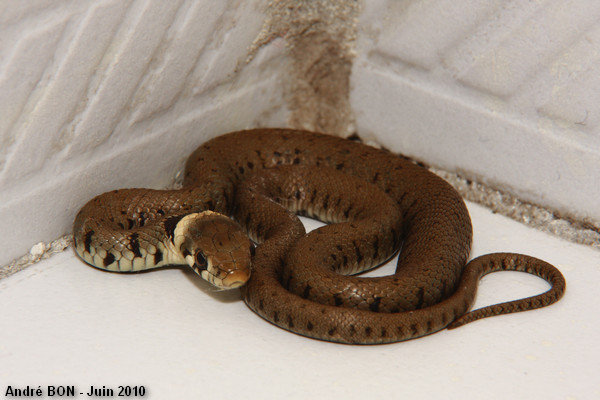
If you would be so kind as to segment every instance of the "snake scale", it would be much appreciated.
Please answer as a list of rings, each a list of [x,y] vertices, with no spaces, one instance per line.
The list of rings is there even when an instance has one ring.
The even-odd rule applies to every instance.
[[[565,289],[565,281],[558,269],[541,260],[520,254],[498,253],[485,255],[468,262],[472,236],[470,217],[461,196],[445,181],[409,160],[359,142],[317,133],[282,129],[257,129],[230,133],[209,140],[192,153],[186,164],[183,188],[175,190],[123,189],[105,193],[89,201],[79,212],[74,223],[74,246],[79,256],[88,263],[110,271],[136,271],[169,265],[187,265],[218,289],[240,288],[246,304],[263,318],[284,329],[316,339],[353,344],[370,344],[395,342],[427,335],[445,328],[453,328],[484,317],[544,307],[559,300]],[[500,270],[524,271],[542,278],[552,286],[543,294],[470,311],[481,276]],[[353,276],[358,272],[373,268],[393,256],[401,246],[395,275],[372,278]],[[296,214],[317,218],[328,224],[307,234]]]

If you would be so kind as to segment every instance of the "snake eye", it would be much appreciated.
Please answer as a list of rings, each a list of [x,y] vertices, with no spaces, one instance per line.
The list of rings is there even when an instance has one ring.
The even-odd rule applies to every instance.
[[[202,269],[206,269],[207,265],[207,262],[205,256],[201,253],[203,252],[198,251],[196,254],[195,259],[196,265],[197,267]]]

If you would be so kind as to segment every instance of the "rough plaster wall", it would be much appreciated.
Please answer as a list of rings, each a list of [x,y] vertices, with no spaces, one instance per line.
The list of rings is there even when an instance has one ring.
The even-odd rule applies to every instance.
[[[105,0],[19,1],[0,2],[0,222],[0,264],[22,254],[38,241],[50,241],[68,232],[77,209],[92,196],[112,188],[130,186],[161,187],[169,184],[191,150],[209,137],[232,130],[264,125],[284,125],[288,114],[283,106],[280,74],[285,48],[275,44],[262,49],[247,63],[248,48],[263,26],[265,2],[260,0],[198,1]]]
[[[275,40],[284,40],[289,50],[290,63],[285,88],[286,103],[291,112],[288,125],[293,128],[312,130],[346,136],[354,132],[353,118],[349,101],[350,81],[359,7],[358,2],[339,0],[298,1],[293,0],[271,1],[267,9],[268,17],[260,34],[254,42],[255,50]]]
[[[363,3],[364,7],[360,14],[356,58],[353,66],[351,100],[358,132],[391,149],[514,195],[522,200],[547,207],[564,216],[581,221],[580,225],[598,233],[600,224],[600,80],[600,2],[580,0],[551,0],[531,1],[509,0],[438,0],[416,1],[370,0]]]

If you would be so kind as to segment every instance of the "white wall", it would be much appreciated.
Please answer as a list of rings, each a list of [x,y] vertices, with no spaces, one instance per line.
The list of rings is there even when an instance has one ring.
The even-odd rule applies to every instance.
[[[377,137],[377,141],[391,149],[516,194],[520,198],[579,218],[600,221],[600,51],[600,2],[581,0],[526,1],[516,0],[444,0],[414,1],[370,0],[364,2],[359,22],[357,53],[353,68],[351,101],[359,134]]]
[[[52,240],[68,231],[78,208],[93,195],[118,187],[163,187],[169,184],[189,153],[200,143],[219,133],[257,126],[307,126],[344,134],[355,121],[358,134],[399,152],[516,194],[521,198],[584,219],[600,221],[600,70],[600,2],[581,0],[463,0],[396,1],[392,0],[361,1],[357,21],[355,4],[340,0],[300,3],[290,0],[270,3],[266,0],[183,0],[163,1],[141,0],[43,0],[31,1],[5,0],[0,5],[0,265],[26,252],[35,242]],[[348,93],[345,65],[351,65],[350,109],[328,89]],[[313,105],[309,112],[288,111],[285,103]],[[320,40],[306,41],[301,32],[308,32]],[[340,59],[336,65],[332,49],[339,49]],[[301,76],[306,70],[320,79]]]
[[[191,150],[211,136],[232,130],[261,125],[283,125],[287,113],[281,102],[282,45],[275,44],[261,49],[253,60],[247,65],[248,48],[262,27],[265,2],[261,0],[199,1],[108,0],[14,1],[0,3],[0,213],[0,265],[24,253],[36,242],[52,240],[68,231],[78,208],[93,195],[118,187],[133,186],[162,187],[173,182],[174,176]]]

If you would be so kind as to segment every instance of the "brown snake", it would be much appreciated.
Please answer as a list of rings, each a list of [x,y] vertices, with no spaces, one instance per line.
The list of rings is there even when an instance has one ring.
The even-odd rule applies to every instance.
[[[175,264],[191,266],[195,272],[219,288],[240,288],[248,306],[262,317],[280,327],[309,337],[335,342],[361,344],[388,343],[419,337],[447,328],[453,328],[484,317],[544,307],[559,300],[565,289],[565,280],[557,269],[544,261],[525,255],[502,253],[484,255],[468,263],[472,234],[470,218],[462,198],[449,184],[420,166],[390,153],[353,141],[316,133],[278,129],[258,129],[231,133],[211,139],[193,152],[187,161],[183,188],[177,190],[124,189],[105,193],[89,201],[77,215],[74,225],[74,244],[79,257],[96,267],[116,271],[135,271]],[[545,279],[552,287],[545,293],[468,312],[474,301],[478,281],[484,274],[502,270],[524,271]],[[395,275],[373,278],[346,276],[375,267],[391,257],[402,246]],[[317,218],[330,224],[307,234],[295,213]],[[259,244],[255,251],[246,233]]]

